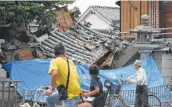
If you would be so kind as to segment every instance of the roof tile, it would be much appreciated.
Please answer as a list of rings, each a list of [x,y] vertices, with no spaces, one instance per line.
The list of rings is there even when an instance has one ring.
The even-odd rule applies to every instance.
[[[106,19],[111,22],[113,21],[117,21],[120,20],[120,9],[118,7],[114,7],[100,6],[91,6],[91,8],[92,8],[97,12],[100,14]]]

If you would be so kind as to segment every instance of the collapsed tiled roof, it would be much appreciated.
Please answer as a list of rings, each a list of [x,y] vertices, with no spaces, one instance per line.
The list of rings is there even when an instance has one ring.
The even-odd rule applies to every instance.
[[[111,22],[114,21],[120,20],[120,9],[117,7],[113,7],[99,6],[93,6],[89,7],[92,8],[97,12],[100,14],[106,19]]]
[[[43,49],[44,53],[45,53],[53,57],[54,55],[53,49],[55,45],[59,42],[62,42],[65,47],[69,57],[74,61],[88,65],[95,63],[98,60],[107,53],[110,51],[103,45],[110,43],[116,38],[114,36],[110,35],[103,34],[93,30],[84,26],[79,23],[78,26],[80,27],[79,32],[80,33],[76,33],[75,30],[71,29],[67,30],[69,31],[64,32],[57,29],[51,32],[51,34],[48,38],[41,42],[40,47]]]

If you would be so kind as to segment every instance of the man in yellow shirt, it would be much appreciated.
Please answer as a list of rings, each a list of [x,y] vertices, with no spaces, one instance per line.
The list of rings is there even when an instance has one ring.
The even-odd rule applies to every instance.
[[[54,47],[54,51],[56,58],[51,60],[51,61],[48,74],[51,76],[51,87],[46,91],[46,95],[48,96],[46,99],[47,106],[50,107],[55,107],[55,103],[56,105],[59,101],[59,96],[58,91],[54,92],[53,91],[56,87],[62,84],[66,87],[66,83],[68,74],[68,66],[65,48],[62,44],[61,42]],[[64,107],[75,107],[75,106],[80,100],[79,96],[82,92],[80,86],[80,80],[78,75],[77,72],[76,68],[74,64],[70,59],[69,61],[69,66],[70,68],[69,73],[70,71],[69,80],[68,89],[67,91],[68,95],[68,99],[64,100]]]

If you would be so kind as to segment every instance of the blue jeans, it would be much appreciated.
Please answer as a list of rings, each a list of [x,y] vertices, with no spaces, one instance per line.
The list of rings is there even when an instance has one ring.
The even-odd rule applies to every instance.
[[[58,91],[56,92],[54,92],[50,97],[49,95],[46,99],[47,107],[56,107],[56,104],[60,103]],[[70,99],[68,99],[63,101],[64,105],[64,107],[75,107],[75,106],[80,100],[80,98],[78,97]]]
[[[57,90],[56,92],[55,92],[50,96],[46,97],[46,99],[47,107],[56,107],[56,103],[57,105],[60,101],[59,100],[59,95]]]
[[[64,107],[76,107],[76,104],[80,101],[80,97],[74,97],[76,98],[68,99],[63,101],[64,105]]]

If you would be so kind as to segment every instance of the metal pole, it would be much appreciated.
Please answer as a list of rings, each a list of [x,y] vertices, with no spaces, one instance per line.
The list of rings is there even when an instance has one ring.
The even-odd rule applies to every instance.
[[[156,36],[161,35],[165,35],[172,34],[172,32],[168,32],[170,33],[165,33],[153,34],[152,35]]]
[[[10,96],[10,90],[11,92],[10,87],[10,82],[7,82],[8,86],[8,103],[9,101],[8,106],[8,107],[12,106],[10,104],[11,103],[10,99],[11,101]]]
[[[168,30],[172,29],[172,27],[167,27],[169,28],[160,28],[156,30]]]

